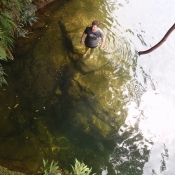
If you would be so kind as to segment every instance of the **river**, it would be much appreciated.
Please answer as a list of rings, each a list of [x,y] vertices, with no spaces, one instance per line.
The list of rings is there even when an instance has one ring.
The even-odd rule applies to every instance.
[[[175,54],[174,50],[175,42],[175,32],[173,32],[166,41],[158,48],[154,51],[146,55],[137,56],[136,69],[134,77],[144,89],[144,91],[140,97],[139,104],[138,106],[136,105],[137,101],[132,101],[132,103],[128,103],[129,114],[125,122],[126,126],[121,127],[121,132],[117,133],[117,137],[122,137],[128,130],[132,131],[125,139],[120,142],[116,141],[116,145],[117,147],[111,155],[109,160],[113,164],[116,174],[142,174],[146,175],[155,174],[174,174],[173,165],[175,161],[175,150],[174,145],[175,143],[174,130],[175,94],[175,80],[174,82],[175,63],[174,58]],[[130,44],[133,50],[140,51],[149,49],[160,41],[166,33],[170,27],[174,24],[175,18],[172,14],[175,8],[173,5],[175,1],[167,1],[155,2],[149,0],[147,1],[129,1],[107,1],[109,16],[116,22],[116,26],[128,41]],[[135,156],[132,146],[136,144],[139,148],[139,155]],[[147,159],[143,158],[145,146],[150,150]],[[140,139],[134,137],[141,135]],[[140,166],[143,162],[143,169]],[[135,129],[134,130],[130,130],[130,127]],[[121,147],[121,151],[117,150]],[[137,91],[133,92],[137,94]]]
[[[175,149],[175,129],[174,125],[175,103],[175,81],[173,81],[175,69],[175,32],[172,32],[166,41],[158,48],[149,54],[138,56],[138,51],[146,50],[158,43],[175,21],[175,17],[173,13],[175,9],[174,0],[163,0],[159,2],[148,0],[139,1],[133,0],[101,0],[93,2],[89,0],[81,1],[71,0],[73,1],[65,1],[64,8],[71,8],[66,5],[72,3],[72,9],[77,8],[76,4],[81,4],[82,10],[82,15],[87,14],[99,19],[101,23],[100,27],[102,28],[106,36],[106,43],[102,52],[108,60],[112,66],[111,71],[99,72],[105,75],[105,79],[99,80],[99,85],[103,80],[108,81],[110,94],[107,98],[109,102],[106,106],[112,106],[111,109],[116,107],[117,115],[126,115],[124,122],[117,131],[112,133],[110,141],[88,135],[73,126],[66,120],[69,109],[74,116],[73,110],[76,110],[86,116],[91,111],[83,105],[87,103],[74,101],[78,107],[73,109],[65,102],[67,97],[62,98],[56,96],[52,103],[57,104],[60,100],[65,108],[60,115],[54,106],[47,111],[47,104],[38,104],[36,96],[36,101],[31,102],[32,94],[30,91],[33,87],[20,82],[22,68],[20,68],[18,73],[15,69],[14,73],[17,83],[25,91],[24,96],[29,90],[29,95],[27,99],[20,96],[23,104],[15,107],[23,106],[23,111],[27,111],[26,116],[30,118],[30,124],[26,123],[24,136],[20,136],[21,151],[11,156],[18,148],[18,143],[13,144],[12,139],[2,141],[14,146],[6,156],[13,161],[13,168],[23,166],[27,163],[26,169],[30,169],[31,164],[35,169],[30,171],[35,173],[36,162],[41,162],[42,157],[58,160],[61,166],[68,168],[70,164],[73,164],[74,158],[84,161],[93,171],[103,175],[156,175],[160,174],[165,175],[174,175]],[[25,67],[31,63],[30,71],[34,73],[32,66],[36,64],[51,66],[49,70],[52,74],[53,68],[50,62],[45,63],[40,60],[33,63],[29,58],[27,63],[24,58],[21,65]],[[71,77],[69,70],[59,73],[68,79]],[[42,130],[44,126],[51,129],[55,135],[51,135],[48,131]],[[39,134],[48,135],[46,137],[40,136],[35,140],[33,136]],[[44,125],[38,123],[42,117],[45,118]],[[66,87],[68,83],[62,79],[62,87]],[[21,123],[25,123],[27,119],[19,117]],[[28,141],[30,137],[34,146],[29,146]],[[56,94],[61,95],[59,87]],[[35,48],[35,52],[42,52],[39,49]],[[53,15],[46,10],[46,15]],[[96,58],[100,51],[96,51],[95,58]],[[49,82],[49,80],[46,76],[44,81]],[[16,112],[20,117],[22,112]],[[44,27],[48,27],[51,22],[47,21],[48,25]],[[1,151],[5,149],[1,144]],[[59,129],[54,131],[53,126]],[[98,75],[98,70],[93,75]],[[64,119],[59,119],[61,114]],[[26,160],[21,154],[26,155]],[[40,82],[41,76],[37,76]],[[115,86],[118,82],[122,84]],[[49,147],[52,141],[51,150]],[[47,142],[47,137],[51,137]],[[78,72],[77,77],[81,76]],[[114,126],[115,122],[110,123]],[[37,40],[42,39],[46,32],[42,37]],[[58,38],[57,35],[53,40]],[[104,98],[99,95],[102,100]],[[4,153],[1,157],[5,157]],[[58,39],[59,42],[63,39]],[[37,144],[39,146],[39,153]],[[37,86],[42,89],[43,87]]]

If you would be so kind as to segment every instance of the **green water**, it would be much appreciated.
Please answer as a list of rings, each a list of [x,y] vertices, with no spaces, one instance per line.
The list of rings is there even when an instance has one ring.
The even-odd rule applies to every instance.
[[[74,7],[67,2],[60,2],[49,5],[44,9],[38,12],[40,21],[32,30],[27,39],[19,39],[14,53],[15,57],[15,61],[3,65],[9,77],[7,79],[10,86],[3,87],[1,94],[1,102],[2,107],[1,114],[2,121],[1,126],[1,145],[0,150],[1,154],[0,163],[8,168],[17,170],[29,174],[37,172],[42,163],[42,158],[58,161],[60,167],[65,168],[69,170],[74,163],[75,158],[86,163],[89,167],[93,167],[93,172],[100,172],[107,162],[109,152],[112,151],[114,144],[113,140],[106,140],[101,137],[98,132],[89,133],[89,126],[85,123],[87,119],[82,116],[93,115],[93,111],[91,105],[88,101],[89,99],[82,94],[78,94],[69,82],[72,78],[76,79],[77,76],[82,76],[82,83],[84,76],[74,68],[74,63],[68,58],[66,53],[69,46],[63,37],[64,33],[59,28],[59,20],[60,16],[64,16],[64,8]],[[91,73],[100,78],[99,82],[104,81],[106,75],[104,71],[99,70]],[[92,116],[94,122],[103,130],[100,126],[109,128],[104,122]],[[92,86],[93,82],[90,76],[86,76],[90,84],[87,86]],[[83,93],[88,93],[95,90],[86,88]],[[67,94],[67,90],[71,91],[72,97]],[[80,114],[79,119],[76,119],[77,114]],[[85,125],[81,129],[81,122]],[[101,135],[106,136],[105,132]],[[94,103],[98,109],[98,105]],[[84,90],[84,85],[81,86]],[[75,1],[73,4],[76,5]]]
[[[173,76],[174,68],[172,39],[161,51],[139,58],[136,51],[145,49],[166,32],[168,21],[172,22],[174,18],[169,18],[163,26],[165,28],[155,33],[149,27],[156,23],[152,17],[165,7],[167,11],[172,9],[171,3],[162,2],[158,5],[151,2],[117,1],[71,1],[53,2],[38,12],[39,22],[32,29],[27,39],[18,39],[14,53],[15,61],[3,64],[7,75],[8,86],[4,86],[0,92],[0,116],[1,120],[0,127],[0,164],[27,174],[36,174],[42,163],[42,158],[58,161],[59,166],[70,170],[70,164],[74,164],[74,158],[82,161],[98,174],[118,175],[165,174],[173,174],[172,162],[174,162],[173,143],[174,143],[173,128],[174,98],[174,85]],[[78,43],[84,29],[95,19],[100,20],[102,29],[106,36],[106,43],[103,50],[96,49],[93,59],[83,59],[84,47]],[[159,19],[157,25],[164,19],[171,15],[167,12],[166,16]],[[147,7],[157,7],[158,11]],[[169,52],[167,56],[166,48]]]

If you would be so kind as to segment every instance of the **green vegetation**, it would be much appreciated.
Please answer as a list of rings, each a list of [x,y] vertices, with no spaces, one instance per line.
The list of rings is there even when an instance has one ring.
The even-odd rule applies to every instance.
[[[91,171],[92,170],[88,168],[83,162],[81,164],[76,158],[75,160],[75,164],[76,165],[72,166],[73,172],[70,172],[66,170],[61,170],[63,169],[59,168],[58,163],[53,160],[49,165],[49,163],[47,159],[46,162],[43,158],[43,166],[39,169],[41,169],[38,173],[38,174],[43,175],[90,175]],[[1,166],[0,167],[0,175],[25,175],[25,174],[18,172],[8,170],[8,169]],[[91,174],[94,175],[96,174]]]
[[[29,33],[28,32],[24,27],[29,24],[30,26],[34,25],[32,24],[37,21],[37,17],[35,17],[36,6],[32,3],[32,0],[1,0],[0,3],[0,60],[7,61],[7,59],[13,59],[13,56],[11,52],[14,45],[14,42],[15,38],[20,37],[25,37]],[[7,84],[7,83],[4,77],[5,75],[1,63],[0,64],[0,86],[2,86],[2,84]]]
[[[52,161],[50,165],[49,164],[47,159],[46,162],[43,158],[43,167],[41,167],[41,171],[37,172],[40,174],[49,175],[64,175],[62,174],[67,175],[90,175],[91,171],[92,170],[88,168],[83,162],[81,164],[76,158],[75,160],[75,164],[73,167],[71,164],[73,171],[74,172],[69,172],[66,170],[62,170],[57,164],[57,162]],[[91,175],[96,175],[94,174],[93,174]]]
[[[24,175],[24,174],[19,172],[11,171],[4,167],[0,166],[0,175]]]
[[[4,75],[6,75],[4,72],[2,67],[0,63],[0,86],[2,86],[2,84],[7,84],[7,82],[4,77]]]
[[[81,164],[76,158],[75,161],[75,166],[73,167],[72,165],[73,173],[75,175],[90,175],[91,171],[92,170],[88,168],[83,162]],[[96,174],[91,174],[94,175]]]
[[[40,174],[49,175],[61,175],[62,174],[60,169],[59,171],[59,166],[57,165],[58,163],[54,161],[53,160],[49,166],[48,161],[47,159],[46,162],[43,158],[43,167],[41,167],[41,171],[37,172]]]

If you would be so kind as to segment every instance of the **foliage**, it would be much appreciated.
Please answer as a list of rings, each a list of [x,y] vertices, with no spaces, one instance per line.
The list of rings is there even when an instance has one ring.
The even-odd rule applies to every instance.
[[[74,175],[90,175],[91,171],[92,168],[88,169],[90,168],[86,167],[88,166],[83,163],[84,162],[80,163],[76,158],[75,161],[75,166],[74,167],[72,166],[73,171]],[[95,175],[94,173],[93,175]]]
[[[36,23],[38,19],[33,12],[35,11],[36,7],[34,4],[30,3],[26,3],[26,4],[22,6],[21,12],[20,23],[27,25],[28,23],[31,27],[35,21]]]
[[[24,175],[24,174],[19,172],[11,171],[4,167],[0,166],[0,175]]]
[[[47,159],[46,162],[43,158],[43,167],[41,167],[41,171],[38,172],[45,175],[61,175],[61,173],[59,172],[57,172],[59,168],[59,167],[55,161],[53,159],[50,165],[49,164]]]
[[[43,158],[43,167],[41,167],[41,171],[37,172],[40,174],[45,175],[64,175],[62,174],[67,175],[90,175],[91,171],[92,170],[88,168],[83,162],[81,164],[76,158],[75,160],[75,164],[73,167],[71,164],[73,171],[74,172],[69,172],[65,170],[64,171],[60,169],[56,162],[52,161],[50,165],[49,164],[47,159],[46,162]],[[91,175],[96,175],[94,174],[93,174]]]
[[[29,24],[31,27],[35,21],[36,23],[38,19],[35,15],[36,7],[33,3],[32,5],[32,0],[1,0],[0,3],[0,61],[2,60],[13,59],[13,57],[11,53],[11,51],[14,45],[14,41],[15,37],[26,37],[27,33],[29,32],[25,29],[25,25]],[[1,64],[0,67],[0,86],[2,86],[2,84],[6,83],[4,76],[5,74],[3,71]]]
[[[7,82],[5,78],[4,79],[4,75],[6,75],[4,72],[2,67],[0,63],[0,87],[2,87],[2,84],[7,84]]]

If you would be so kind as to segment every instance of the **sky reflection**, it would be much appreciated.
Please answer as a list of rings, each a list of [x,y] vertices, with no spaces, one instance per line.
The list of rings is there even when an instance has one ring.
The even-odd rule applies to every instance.
[[[174,134],[175,130],[174,125],[174,117],[175,109],[172,103],[164,98],[160,93],[153,91],[152,92],[148,92],[143,95],[140,107],[140,110],[143,111],[143,116],[140,121],[139,127],[141,131],[145,138],[147,138],[149,141],[151,138],[154,143],[154,145],[151,151],[150,156],[149,162],[145,164],[144,171],[145,175],[149,168],[150,170],[154,168],[155,172],[160,173],[162,168],[162,161],[166,162],[164,170],[166,174],[167,172],[169,175],[173,168],[172,166],[172,162],[175,162],[175,149],[173,149],[173,144],[175,141]],[[167,149],[168,154],[165,157],[165,149]],[[163,157],[167,158],[164,161]]]
[[[175,109],[175,83],[174,79],[175,69],[175,31],[173,31],[166,41],[158,48],[149,54],[141,56],[137,58],[135,77],[137,82],[141,84],[144,90],[142,94],[140,94],[139,104],[133,100],[129,102],[127,106],[128,110],[128,115],[124,124],[118,132],[118,135],[123,135],[129,127],[133,128],[143,136],[148,141],[153,144],[146,142],[148,150],[150,150],[148,161],[144,164],[143,173],[144,175],[157,174],[166,174],[170,175],[174,174],[174,169],[173,165],[175,161],[175,135],[174,137],[175,129],[174,125],[175,117],[174,119]],[[175,15],[173,15],[175,8],[175,0],[166,1],[168,0],[159,1],[145,0],[142,1],[132,0],[108,1],[109,4],[108,9],[113,19],[113,24],[116,24],[115,28],[131,45],[131,51],[141,51],[146,50],[158,43],[161,40],[168,30],[175,22]],[[126,140],[122,141],[122,145]],[[115,162],[113,166],[117,166]],[[130,133],[131,136],[134,133]]]

